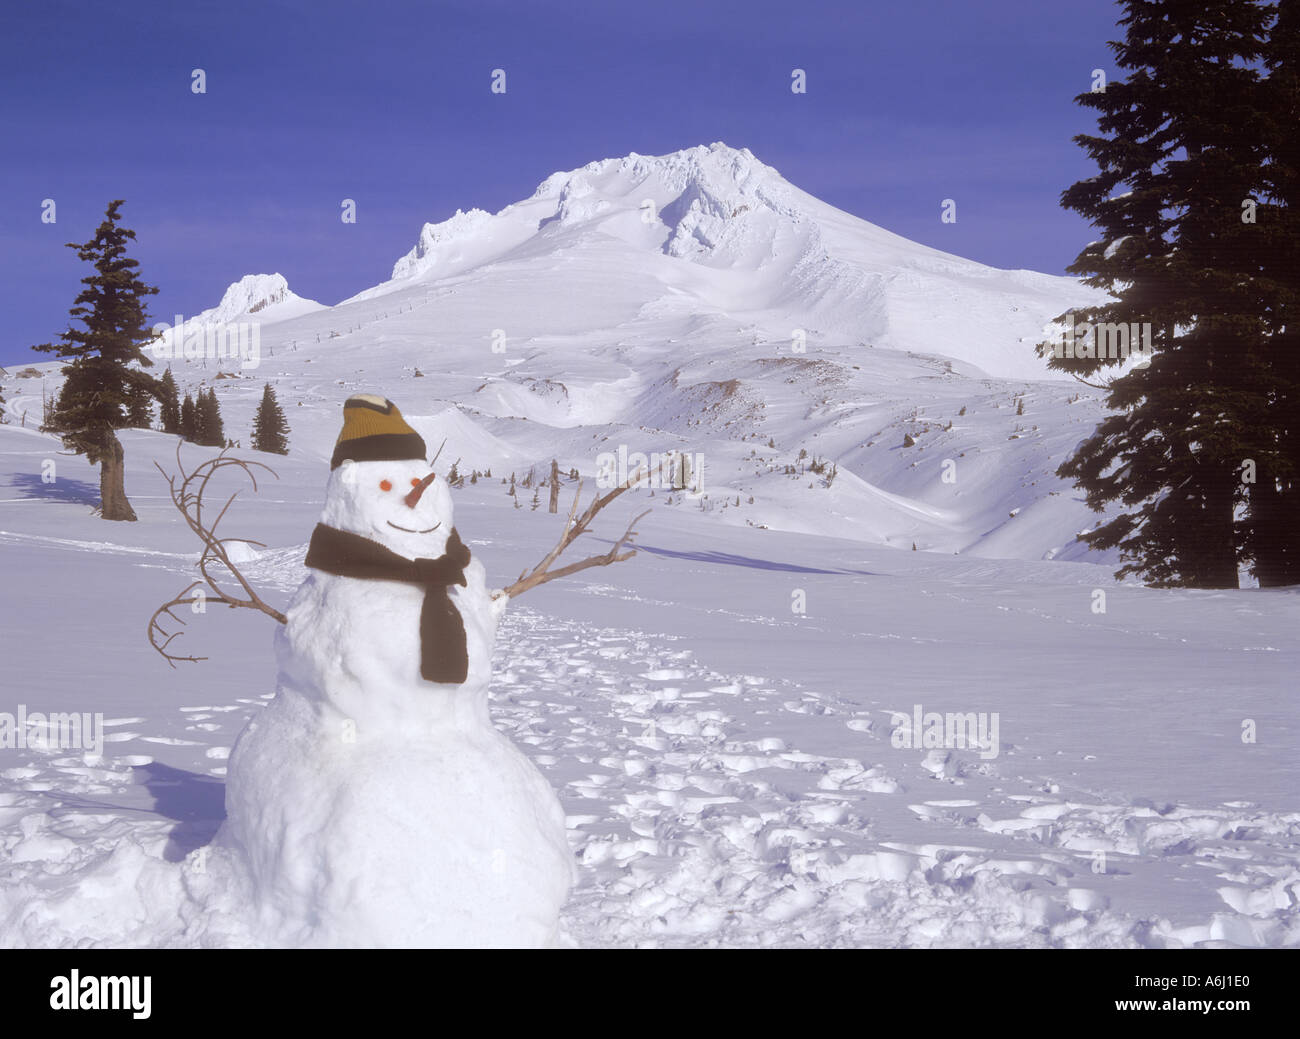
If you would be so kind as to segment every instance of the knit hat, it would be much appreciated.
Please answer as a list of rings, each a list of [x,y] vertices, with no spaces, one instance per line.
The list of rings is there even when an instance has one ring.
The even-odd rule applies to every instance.
[[[425,440],[408,425],[395,405],[384,397],[368,394],[361,394],[349,398],[344,405],[344,423],[336,444],[331,461],[332,470],[348,459],[356,462],[377,461],[426,460],[427,456]]]

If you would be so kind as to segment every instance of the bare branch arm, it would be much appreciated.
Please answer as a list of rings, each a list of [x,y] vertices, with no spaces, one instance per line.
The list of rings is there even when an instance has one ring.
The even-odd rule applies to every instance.
[[[195,589],[204,586],[211,591],[205,600],[235,608],[251,608],[267,614],[281,623],[287,622],[285,615],[262,600],[239,569],[230,559],[226,548],[227,544],[242,542],[259,546],[263,543],[248,539],[219,537],[216,530],[239,492],[232,493],[211,524],[206,523],[203,511],[205,492],[214,475],[223,468],[236,467],[248,477],[256,492],[257,484],[255,469],[263,469],[275,476],[275,472],[262,463],[227,456],[224,451],[188,472],[184,466],[177,441],[177,475],[169,474],[156,463],[156,467],[166,480],[172,502],[203,545],[197,565],[202,579],[193,582],[176,597],[161,605],[152,615],[147,626],[149,643],[174,667],[176,661],[196,661],[208,658],[173,654],[166,647],[183,632],[167,632],[160,623],[164,616],[183,625],[187,623],[173,612],[173,607],[193,604]],[[223,589],[208,567],[214,560],[222,565],[242,589],[243,597]]]
[[[588,557],[552,571],[550,567],[579,536],[586,532],[593,519],[613,500],[649,476],[648,470],[639,470],[633,476],[604,495],[594,498],[582,515],[575,520],[582,489],[580,482],[562,534],[556,545],[533,569],[522,574],[519,579],[504,589],[502,594],[512,598],[534,587],[594,566],[602,566],[628,559],[635,555],[635,549],[620,551],[636,535],[635,526],[650,510],[644,511],[635,517],[608,552]]]

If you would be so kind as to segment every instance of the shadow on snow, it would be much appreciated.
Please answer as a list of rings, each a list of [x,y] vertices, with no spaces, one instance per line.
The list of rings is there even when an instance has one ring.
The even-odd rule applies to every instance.
[[[825,569],[753,558],[730,553],[703,550],[699,551],[680,551],[634,543],[631,547],[650,554],[705,563],[729,565],[761,570],[816,574],[841,575],[857,575],[880,576],[874,572],[856,569]]]
[[[8,485],[21,493],[21,497],[95,506],[100,505],[100,491],[98,485],[75,479],[59,478],[49,483],[43,482],[40,473],[16,473]]]
[[[132,806],[50,791],[45,795],[58,803],[50,811],[51,816],[84,812],[150,815],[174,821],[176,825],[170,831],[162,857],[169,862],[180,862],[193,851],[210,843],[225,818],[225,782],[219,779],[154,762],[144,766],[133,766],[136,782],[153,797],[153,806]]]

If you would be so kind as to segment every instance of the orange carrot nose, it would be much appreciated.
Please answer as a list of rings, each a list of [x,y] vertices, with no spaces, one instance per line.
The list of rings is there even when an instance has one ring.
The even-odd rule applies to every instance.
[[[404,501],[406,505],[412,509],[416,507],[425,490],[433,481],[436,477],[436,472],[431,472],[414,486],[412,490],[405,496]]]

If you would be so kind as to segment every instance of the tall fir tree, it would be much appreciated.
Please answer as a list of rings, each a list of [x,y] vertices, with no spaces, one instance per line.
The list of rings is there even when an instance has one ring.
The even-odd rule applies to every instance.
[[[93,238],[83,244],[69,243],[81,260],[91,263],[95,272],[82,280],[83,287],[69,314],[85,328],[69,328],[56,343],[39,344],[33,349],[73,358],[65,367],[65,383],[48,426],[61,435],[64,445],[100,467],[101,514],[104,519],[130,521],[137,518],[127,498],[124,483],[124,451],[115,431],[127,425],[127,411],[132,391],[156,393],[155,380],[141,369],[153,366],[142,348],[155,338],[149,327],[144,298],[159,291],[138,279],[139,262],[127,256],[127,243],[137,237],[134,231],[119,225],[122,200],[112,200]]]
[[[1242,218],[1243,201],[1258,192],[1263,160],[1259,64],[1270,10],[1257,0],[1204,0],[1195,4],[1123,0],[1125,41],[1110,44],[1127,78],[1076,98],[1080,105],[1097,110],[1099,132],[1074,138],[1097,164],[1099,173],[1066,189],[1061,201],[1102,229],[1102,239],[1085,247],[1069,270],[1113,295],[1116,302],[1075,311],[1074,318],[1110,333],[1054,353],[1049,365],[1082,376],[1122,363],[1121,334],[1149,325],[1153,350],[1148,362],[1110,381],[1107,405],[1112,411],[1057,472],[1076,481],[1096,512],[1116,501],[1131,509],[1112,518],[1081,538],[1095,549],[1118,547],[1124,562],[1118,575],[1137,573],[1153,584],[1217,588],[1238,586],[1239,535],[1235,518],[1247,499],[1240,466],[1247,450],[1241,419],[1262,406],[1260,387],[1245,365],[1266,335],[1257,288],[1249,272],[1254,241]]]
[[[289,428],[283,410],[279,404],[272,385],[268,382],[264,387],[264,393],[254,420],[251,442],[253,449],[283,455],[288,454],[288,438]]]
[[[180,434],[185,441],[196,442],[199,434],[198,421],[198,410],[191,395],[187,393],[180,407]]]
[[[1300,584],[1300,132],[1300,0],[1280,0],[1264,54],[1269,76],[1262,86],[1265,148],[1264,186],[1253,228],[1269,336],[1262,351],[1252,358],[1251,372],[1260,383],[1264,403],[1248,420],[1255,435],[1250,458],[1256,468],[1248,488],[1249,508],[1241,526],[1243,551],[1261,587]]]
[[[170,368],[164,371],[159,383],[160,421],[164,434],[179,435],[181,431],[181,413],[177,387]]]

